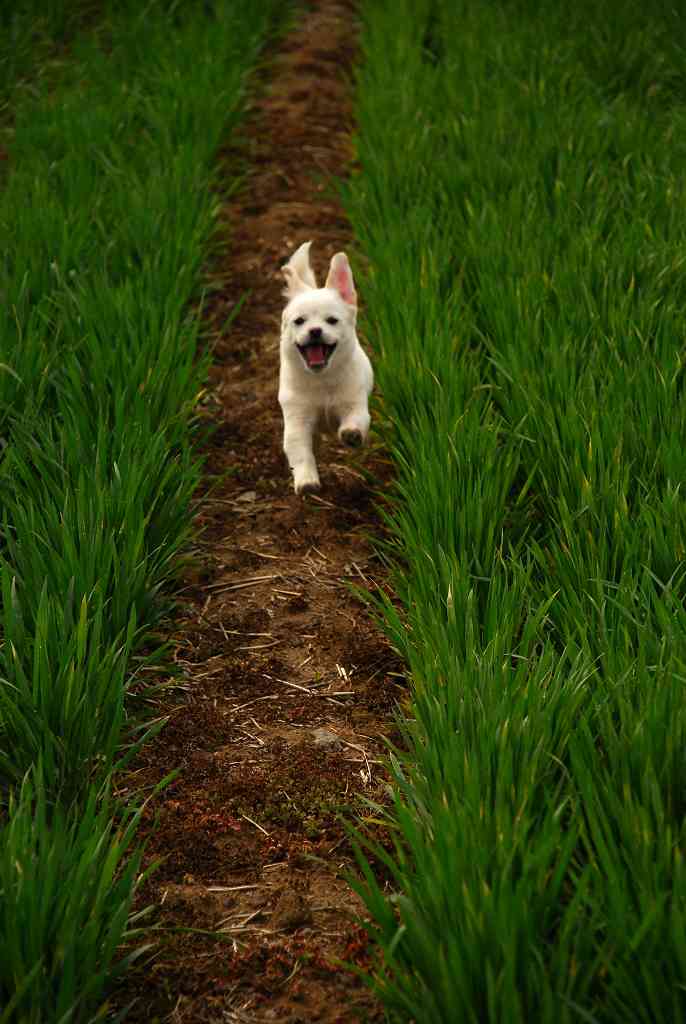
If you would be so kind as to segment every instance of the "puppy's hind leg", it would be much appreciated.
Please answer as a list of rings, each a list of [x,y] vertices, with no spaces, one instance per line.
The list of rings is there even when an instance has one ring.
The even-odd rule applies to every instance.
[[[293,474],[294,486],[296,494],[301,494],[315,492],[320,489],[320,481],[313,451],[313,435],[315,424],[315,417],[289,411],[286,406],[283,410],[284,416],[284,431],[283,448]]]

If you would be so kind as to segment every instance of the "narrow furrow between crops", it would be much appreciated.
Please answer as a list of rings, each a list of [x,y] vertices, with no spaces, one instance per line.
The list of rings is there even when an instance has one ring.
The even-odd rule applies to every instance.
[[[155,904],[158,943],[153,955],[130,973],[115,1000],[120,1007],[137,998],[128,1020],[150,1022],[174,1012],[174,1022],[279,1020],[340,1022],[378,1019],[380,1013],[360,980],[336,966],[338,958],[366,963],[366,935],[354,920],[364,909],[342,876],[353,857],[341,816],[369,815],[364,800],[381,800],[386,782],[380,758],[392,726],[391,710],[399,694],[396,659],[349,585],[380,586],[381,567],[366,537],[377,529],[367,471],[386,471],[378,449],[352,455],[326,440],[320,457],[322,495],[297,499],[281,449],[281,419],[277,403],[278,327],[283,302],[280,266],[303,240],[313,239],[313,256],[320,275],[333,252],[351,247],[351,233],[332,184],[352,160],[349,73],[354,54],[354,14],[342,0],[320,0],[301,13],[270,55],[246,129],[249,169],[243,190],[221,209],[226,255],[213,266],[205,317],[217,340],[203,412],[219,426],[208,447],[199,525],[199,558],[187,580],[173,642],[180,678],[162,712],[171,718],[159,738],[145,748],[121,790],[142,792],[177,767],[180,775],[149,808],[147,859],[165,858],[146,886],[140,905]],[[228,329],[222,328],[248,294]]]

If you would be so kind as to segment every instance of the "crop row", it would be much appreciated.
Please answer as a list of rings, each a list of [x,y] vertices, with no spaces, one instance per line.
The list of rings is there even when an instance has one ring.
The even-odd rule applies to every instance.
[[[120,944],[136,934],[130,906],[140,879],[141,850],[134,839],[141,806],[120,807],[112,795],[111,776],[158,726],[143,717],[131,691],[144,691],[145,671],[161,657],[154,633],[189,540],[193,497],[201,468],[194,450],[198,403],[208,362],[194,313],[217,207],[214,159],[218,146],[240,117],[245,79],[276,8],[271,1],[182,5],[161,0],[73,5],[24,1],[3,14],[1,98],[6,102],[0,200],[2,321],[0,325],[0,508],[3,516],[0,534],[0,776],[6,797],[0,844],[0,1022],[70,1022],[101,1019],[104,986],[122,967]]]
[[[375,982],[393,1016],[420,1022],[645,1021],[682,1019],[686,1008],[686,914],[684,769],[686,657],[684,311],[686,300],[686,57],[681,16],[672,4],[590,3],[383,0],[362,5],[364,20],[357,98],[359,171],[347,186],[347,206],[368,268],[362,286],[368,336],[375,352],[383,429],[397,469],[393,495],[383,503],[389,532],[383,546],[400,602],[377,606],[389,636],[409,667],[414,689],[403,719],[405,750],[394,759],[393,850],[371,847],[393,882],[389,899],[362,857],[365,896],[382,953]]]

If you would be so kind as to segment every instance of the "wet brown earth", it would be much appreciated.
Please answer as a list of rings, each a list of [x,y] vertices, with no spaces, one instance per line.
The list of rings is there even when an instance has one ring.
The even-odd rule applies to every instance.
[[[348,173],[352,162],[350,74],[355,54],[355,11],[341,0],[318,0],[268,51],[245,128],[248,172],[243,188],[223,205],[220,220],[224,254],[207,269],[213,289],[203,315],[217,342],[202,414],[218,426],[205,450],[206,476],[197,524],[200,535],[198,557],[184,584],[172,639],[178,676],[161,710],[170,720],[157,739],[148,744],[121,785],[121,793],[144,792],[175,768],[179,776],[148,805],[143,832],[148,838],[147,861],[163,860],[141,891],[140,906],[152,904],[156,947],[129,972],[113,999],[118,1008],[136,999],[127,1020],[141,1022],[345,1022],[381,1020],[383,1015],[360,979],[340,966],[343,959],[364,969],[368,963],[366,934],[357,921],[364,908],[343,877],[354,861],[343,818],[370,816],[365,800],[384,800],[386,777],[381,759],[393,728],[392,709],[402,693],[398,662],[353,589],[384,586],[382,568],[367,539],[380,531],[367,476],[388,474],[378,445],[353,454],[326,439],[319,454],[322,493],[296,498],[281,448],[281,417],[277,402],[278,328],[282,305],[280,267],[300,243],[311,238],[320,277],[332,253],[350,247],[351,233],[331,181]],[[246,292],[248,296],[228,329],[220,329]],[[223,158],[228,175],[235,173],[235,152]]]

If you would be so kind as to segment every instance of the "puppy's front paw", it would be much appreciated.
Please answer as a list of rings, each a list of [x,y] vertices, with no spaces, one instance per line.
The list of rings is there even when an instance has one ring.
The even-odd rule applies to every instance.
[[[354,448],[360,447],[363,442],[363,436],[361,430],[354,428],[340,430],[340,439],[342,443],[349,447]]]
[[[299,495],[318,492],[320,489],[320,481],[317,473],[313,474],[295,474],[294,479],[295,494]]]

